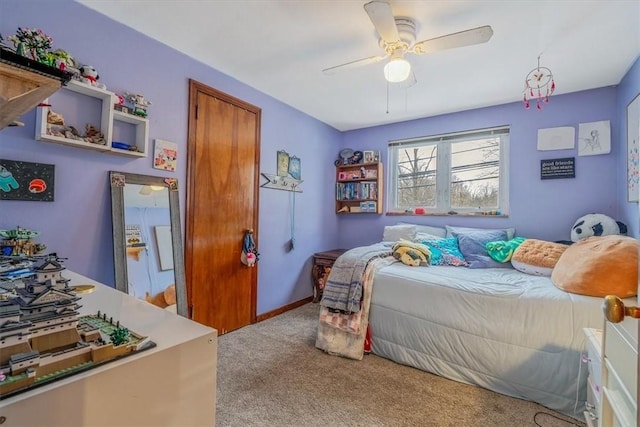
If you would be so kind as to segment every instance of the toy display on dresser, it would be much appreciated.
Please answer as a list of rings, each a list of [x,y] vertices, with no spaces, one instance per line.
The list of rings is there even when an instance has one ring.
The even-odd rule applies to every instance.
[[[69,286],[70,280],[62,276],[65,269],[61,258],[55,254],[27,256],[20,253],[0,256],[0,338],[0,399],[29,390],[34,387],[53,382],[156,345],[147,338],[129,330],[105,313],[81,315],[79,311],[81,298],[79,294],[93,291],[94,285]]]

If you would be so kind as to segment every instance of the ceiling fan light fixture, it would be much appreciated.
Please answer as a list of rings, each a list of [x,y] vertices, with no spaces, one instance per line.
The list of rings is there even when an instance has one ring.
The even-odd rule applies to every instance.
[[[384,67],[384,74],[386,80],[392,83],[396,83],[405,81],[409,76],[411,72],[411,64],[401,56],[395,57],[395,54],[388,63]]]

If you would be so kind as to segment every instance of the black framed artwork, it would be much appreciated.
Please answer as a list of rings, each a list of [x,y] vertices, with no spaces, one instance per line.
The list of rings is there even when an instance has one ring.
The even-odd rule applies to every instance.
[[[0,200],[44,201],[50,202],[54,201],[54,196],[55,166],[50,164],[36,163],[3,159],[0,159]]]

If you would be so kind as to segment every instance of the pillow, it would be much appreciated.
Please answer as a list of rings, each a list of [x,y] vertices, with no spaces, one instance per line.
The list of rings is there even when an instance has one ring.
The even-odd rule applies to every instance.
[[[413,240],[415,242],[420,243],[421,241],[428,240],[438,240],[442,238],[444,236],[440,236],[427,233],[418,231],[420,232],[417,232]]]
[[[568,246],[563,244],[534,239],[526,239],[514,252],[511,261],[514,268],[524,273],[539,276],[551,276],[554,268],[559,259]]]
[[[605,236],[594,236],[582,239],[567,248],[561,256],[552,272],[551,279],[555,286],[567,292],[598,297],[609,295],[615,295],[621,298],[630,297],[637,294],[638,280],[638,241],[630,237],[615,235],[607,235]]]
[[[516,237],[512,239],[507,241],[502,240],[500,241],[494,241],[486,243],[485,247],[489,256],[496,261],[504,263],[510,261],[512,257],[514,252],[526,239],[522,237]]]
[[[451,237],[446,235],[446,229],[442,227],[431,226],[427,225],[413,224],[401,222],[400,221],[399,225],[414,225],[416,228],[416,232],[427,233],[439,237],[437,238]]]
[[[484,230],[476,229],[476,230],[460,232],[457,230],[453,230],[453,234],[458,240],[459,247],[470,268],[496,268],[511,267],[503,263],[493,260],[488,254],[486,247],[486,243],[494,241],[507,239],[507,233],[503,230]]]
[[[454,235],[454,231],[459,233],[463,232],[476,231],[505,231],[507,234],[507,240],[513,239],[515,235],[515,228],[497,229],[472,228],[470,227],[456,227],[446,225],[446,237],[450,237]]]
[[[423,244],[404,240],[400,240],[393,245],[392,250],[393,251],[392,255],[397,259],[403,263],[410,266],[428,266],[431,255],[429,248]]]
[[[466,266],[468,265],[459,249],[457,239],[453,237],[449,238],[424,240],[420,242],[430,250],[431,254],[430,265]]]
[[[406,240],[413,241],[416,233],[416,226],[409,224],[398,224],[400,225],[386,226],[384,228],[382,241],[391,241],[393,242],[401,240]]]

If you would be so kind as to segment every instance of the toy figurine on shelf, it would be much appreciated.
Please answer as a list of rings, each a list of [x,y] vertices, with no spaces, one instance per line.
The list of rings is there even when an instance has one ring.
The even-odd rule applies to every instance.
[[[46,61],[48,65],[52,66],[61,70],[67,70],[74,73],[79,73],[79,71],[76,67],[76,62],[72,55],[66,51],[62,49],[57,49],[51,52],[47,52],[46,57]]]
[[[86,130],[84,138],[85,141],[95,144],[106,145],[106,141],[103,134],[99,129],[92,125],[88,123],[86,126]]]
[[[101,89],[106,89],[106,86],[104,84],[97,82],[99,75],[97,71],[93,66],[88,65],[84,65],[79,68],[81,78],[81,82],[91,86],[97,87]]]
[[[140,94],[134,94],[126,93],[126,97],[133,105],[133,109],[132,114],[143,117],[147,117],[147,107],[153,103],[145,99],[144,95]]]
[[[132,113],[131,108],[130,108],[125,104],[126,100],[125,96],[121,95],[122,94],[115,93],[116,99],[116,101],[114,105],[114,110],[129,114]]]

